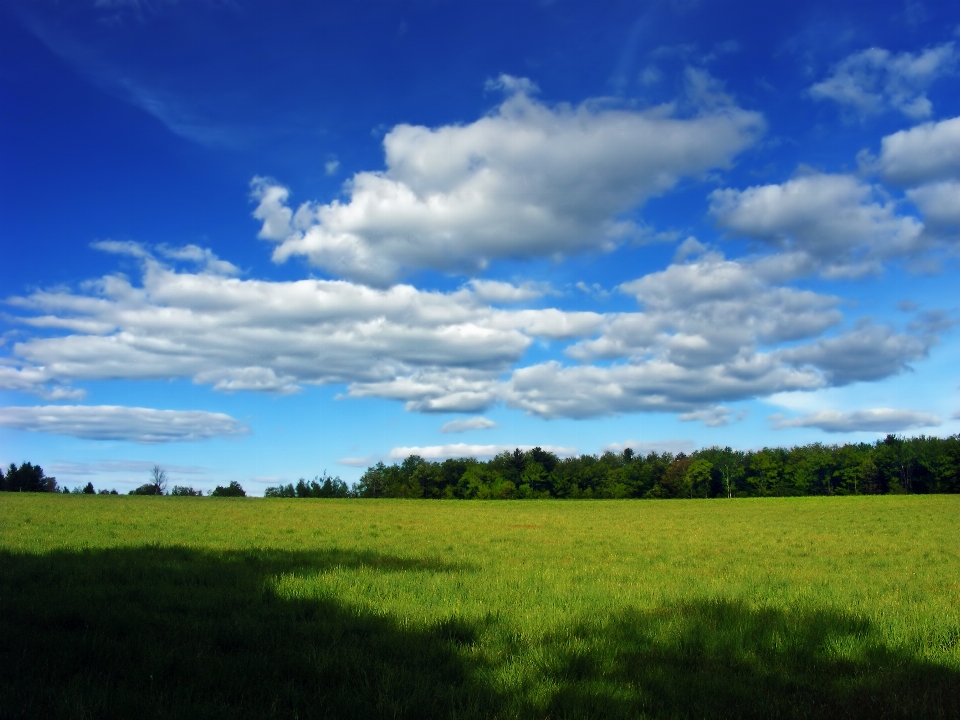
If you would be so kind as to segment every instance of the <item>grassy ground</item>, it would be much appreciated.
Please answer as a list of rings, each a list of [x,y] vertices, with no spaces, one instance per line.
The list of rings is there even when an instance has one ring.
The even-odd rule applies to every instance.
[[[19,495],[0,494],[0,717],[354,717],[653,718],[960,717],[960,496],[681,501],[521,502],[341,501]]]

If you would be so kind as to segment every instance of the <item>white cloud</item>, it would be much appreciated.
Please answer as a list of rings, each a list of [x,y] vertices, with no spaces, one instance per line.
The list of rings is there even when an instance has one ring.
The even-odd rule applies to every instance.
[[[10,407],[0,408],[0,426],[21,430],[71,436],[85,439],[125,441],[150,444],[171,442],[196,441],[248,433],[250,428],[226,414],[201,411],[160,410],[140,407],[67,405],[61,406]]]
[[[795,390],[806,391],[893,376],[909,367],[909,363],[923,358],[936,339],[932,333],[900,334],[887,327],[867,323],[825,339],[821,334],[841,321],[836,298],[765,284],[750,264],[726,260],[716,254],[708,254],[691,263],[673,266],[620,287],[637,296],[644,312],[611,315],[599,337],[578,342],[568,349],[568,354],[578,360],[627,358],[611,365],[564,366],[556,360],[515,369],[503,392],[505,403],[539,416],[580,418],[645,411],[678,412],[690,419],[712,419],[705,407]],[[799,340],[808,342],[780,349],[781,342]]]
[[[534,338],[565,339],[587,336],[601,325],[604,317],[595,313],[568,313],[555,309],[510,311],[490,307],[469,287],[451,293],[423,292],[402,284],[383,291],[342,281],[273,282],[241,279],[204,272],[174,271],[148,254],[144,255],[142,283],[139,287],[123,276],[107,276],[73,291],[61,288],[8,301],[22,310],[24,324],[65,332],[61,335],[29,338],[13,345],[12,354],[18,359],[0,366],[0,387],[66,396],[73,391],[64,385],[74,380],[139,379],[186,377],[224,392],[257,391],[284,393],[297,392],[303,384],[348,383],[351,396],[374,394],[411,401],[411,409],[476,412],[497,399],[493,381],[520,359]],[[480,284],[481,291],[534,293],[537,287]]]
[[[759,346],[817,336],[841,322],[837,298],[766,284],[749,264],[725,259],[717,253],[708,253],[688,263],[671,265],[667,269],[621,285],[621,291],[635,296],[643,308],[643,313],[623,313],[611,317],[599,337],[580,341],[567,350],[568,355],[582,361],[628,357],[660,357],[677,366],[691,368],[733,361],[745,351]]]
[[[914,186],[935,181],[960,179],[960,116],[939,122],[923,124],[885,136],[881,142],[880,156],[877,162],[877,168],[886,181],[906,186]]]
[[[731,409],[723,406],[716,406],[711,408],[680,414],[677,418],[684,422],[692,422],[696,421],[701,422],[708,427],[719,427],[728,425],[735,421],[740,420],[744,417],[744,413],[740,413],[733,415]]]
[[[509,405],[546,418],[564,417],[582,418],[638,412],[688,412],[719,402],[752,398],[786,390],[811,390],[826,386],[826,380],[815,367],[795,368],[783,363],[775,355],[745,352],[731,362],[694,368],[682,367],[660,358],[608,366],[562,366],[559,362],[551,361],[515,370],[508,383],[504,399]]]
[[[955,180],[932,183],[908,190],[905,195],[919,208],[928,224],[933,227],[939,227],[960,226],[960,181]]]
[[[885,259],[916,254],[924,248],[923,224],[913,217],[897,215],[894,203],[885,201],[877,189],[849,175],[818,174],[795,178],[785,183],[750,187],[745,190],[723,189],[711,193],[711,210],[721,227],[736,234],[756,239],[784,253],[767,266],[771,272],[803,273],[817,270],[826,277],[855,277],[879,271]]]
[[[330,176],[334,175],[338,172],[340,164],[339,160],[333,159],[324,163],[324,168],[326,175]]]
[[[933,415],[917,412],[884,408],[877,408],[845,412],[830,410],[819,411],[796,418],[788,419],[781,415],[774,415],[769,418],[775,429],[802,427],[818,428],[826,432],[836,433],[845,432],[872,432],[891,433],[914,428],[939,426],[941,420]]]
[[[510,452],[518,448],[523,451],[528,451],[536,447],[531,445],[482,445],[457,443],[434,446],[423,446],[395,447],[388,454],[389,460],[402,460],[412,455],[417,455],[427,460],[436,460],[465,457],[480,459],[491,458],[503,452]],[[572,447],[541,445],[540,449],[563,457],[575,455],[578,449]]]
[[[145,258],[150,256],[150,253],[145,246],[141,243],[130,241],[103,240],[91,243],[91,247],[98,250],[112,254],[129,256],[139,258]]]
[[[190,244],[182,247],[173,247],[165,245],[160,245],[156,248],[160,254],[168,259],[192,262],[200,266],[203,271],[215,274],[232,276],[240,273],[239,269],[231,263],[220,259],[208,248],[202,248],[194,244]]]
[[[61,288],[10,300],[26,316],[21,320],[48,332],[15,343],[0,368],[0,386],[41,393],[70,392],[71,381],[188,378],[222,392],[297,392],[306,384],[344,384],[346,397],[376,397],[401,401],[409,411],[479,413],[500,402],[546,417],[584,417],[642,411],[694,413],[709,407],[790,390],[807,390],[890,376],[925,355],[938,330],[919,325],[911,336],[868,324],[824,339],[823,334],[843,321],[834,297],[769,284],[752,264],[728,260],[709,252],[619,287],[636,296],[642,310],[607,314],[543,309],[503,309],[487,305],[469,285],[452,292],[425,292],[402,284],[383,290],[341,281],[271,282],[170,269],[152,256],[144,259],[140,286],[124,276],[107,276],[73,291]],[[556,361],[523,366],[525,351],[537,341],[570,342],[568,356],[587,365],[565,366]]]
[[[481,430],[499,427],[497,423],[482,416],[476,416],[471,418],[457,419],[446,423],[439,429],[443,433],[459,433],[474,430]]]
[[[506,304],[523,302],[539,298],[552,291],[547,283],[527,281],[517,285],[502,281],[475,279],[468,283],[478,298],[484,301]]]
[[[349,199],[326,204],[306,202],[295,211],[287,204],[290,191],[267,179],[255,178],[252,195],[259,203],[253,215],[263,223],[259,237],[278,243],[273,255],[277,263],[299,254],[332,274],[376,285],[388,285],[406,269],[427,267],[450,271],[475,272],[496,258],[523,258],[608,249],[644,230],[619,216],[673,187],[682,177],[699,177],[712,169],[728,167],[736,154],[754,142],[765,126],[761,116],[715,99],[711,107],[690,118],[673,117],[671,106],[645,112],[605,107],[597,103],[550,107],[531,98],[529,81],[503,76],[497,83],[511,93],[494,112],[472,123],[434,128],[398,124],[384,137],[385,171],[357,173],[344,187]]]
[[[958,56],[953,42],[948,42],[916,54],[905,52],[895,54],[881,48],[871,48],[851,55],[836,64],[828,78],[811,86],[808,93],[817,100],[830,99],[863,117],[894,109],[915,120],[929,117],[932,112],[932,105],[924,93],[937,78],[951,73],[957,64]]]

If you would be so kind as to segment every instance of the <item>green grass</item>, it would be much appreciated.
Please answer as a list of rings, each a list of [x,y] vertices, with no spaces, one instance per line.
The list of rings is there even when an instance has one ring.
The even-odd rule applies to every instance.
[[[0,494],[0,717],[242,717],[765,718],[960,717],[960,496],[924,496],[685,501],[481,502],[278,500],[24,495]]]

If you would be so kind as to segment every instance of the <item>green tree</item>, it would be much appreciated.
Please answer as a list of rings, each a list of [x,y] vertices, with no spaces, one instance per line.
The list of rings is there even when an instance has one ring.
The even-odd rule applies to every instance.
[[[689,490],[689,497],[697,496],[701,496],[705,498],[709,497],[713,466],[708,460],[700,458],[693,461],[686,470],[686,484]]]
[[[240,484],[236,481],[230,481],[227,487],[218,486],[210,493],[211,497],[245,497],[246,493]]]

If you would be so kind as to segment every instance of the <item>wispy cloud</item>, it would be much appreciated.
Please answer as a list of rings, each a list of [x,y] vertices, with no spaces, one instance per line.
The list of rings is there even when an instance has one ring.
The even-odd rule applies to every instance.
[[[915,120],[925,119],[932,114],[932,105],[924,92],[937,79],[952,72],[957,65],[958,55],[953,42],[948,42],[914,54],[907,52],[895,53],[875,47],[850,55],[835,65],[829,77],[811,86],[808,91],[811,97],[819,100],[830,99],[863,117],[894,109]]]
[[[891,433],[913,428],[932,427],[940,425],[940,419],[932,414],[886,408],[877,408],[844,412],[833,410],[825,410],[808,414],[792,419],[779,414],[770,416],[770,420],[774,429],[794,428],[799,427],[816,428],[830,433],[853,432],[872,432]]]
[[[0,426],[21,430],[71,436],[90,440],[121,441],[148,444],[205,440],[249,433],[249,427],[226,414],[201,411],[159,410],[150,408],[100,405],[96,406],[66,405],[62,406],[0,407]]]
[[[469,418],[453,420],[444,424],[439,430],[443,433],[460,433],[475,430],[479,430],[490,429],[498,427],[497,423],[482,416],[477,416]]]

